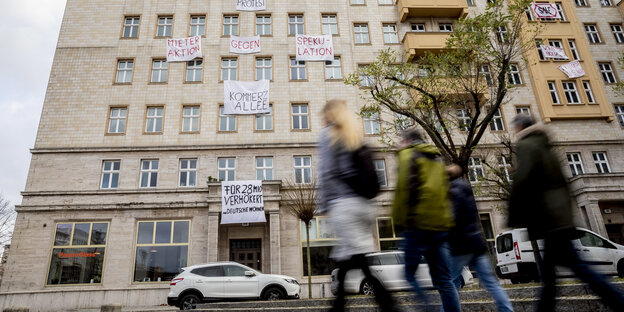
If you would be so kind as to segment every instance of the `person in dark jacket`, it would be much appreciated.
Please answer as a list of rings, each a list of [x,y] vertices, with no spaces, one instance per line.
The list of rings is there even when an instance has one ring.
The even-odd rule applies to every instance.
[[[484,287],[492,296],[497,306],[499,312],[512,312],[513,308],[509,299],[494,272],[485,239],[480,226],[480,220],[472,189],[469,183],[465,180],[461,178],[462,170],[458,165],[452,165],[447,168],[450,179],[452,179],[450,189],[451,199],[455,217],[455,224],[450,233],[449,243],[451,248],[452,260],[451,274],[457,289],[461,287],[461,272],[465,266],[469,266],[476,272],[479,279]]]
[[[556,282],[555,265],[569,267],[581,280],[589,285],[595,293],[603,298],[604,303],[615,311],[624,311],[624,296],[607,282],[605,278],[591,269],[587,263],[581,261],[572,243],[578,236],[572,217],[572,205],[566,180],[563,174],[559,160],[553,151],[547,129],[543,126],[535,123],[529,115],[521,114],[515,117],[512,124],[516,132],[516,170],[513,177],[512,189],[510,195],[508,224],[511,228],[526,227],[532,240],[544,239],[544,254],[541,268],[543,288],[537,311],[550,312],[555,310]]]

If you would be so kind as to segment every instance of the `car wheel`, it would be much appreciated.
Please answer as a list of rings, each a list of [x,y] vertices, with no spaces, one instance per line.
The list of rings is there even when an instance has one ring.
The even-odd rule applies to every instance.
[[[264,299],[267,300],[271,301],[280,300],[284,299],[286,297],[284,293],[281,289],[274,287],[272,287],[265,291],[264,295]]]
[[[618,262],[617,267],[617,273],[619,277],[624,277],[624,259],[622,259]]]
[[[198,296],[194,294],[188,294],[183,297],[182,298],[180,302],[180,310],[190,310],[195,309],[200,302],[201,302]]]
[[[370,281],[372,280],[365,279],[362,283],[360,289],[360,293],[366,295],[374,295],[374,287],[372,282]]]

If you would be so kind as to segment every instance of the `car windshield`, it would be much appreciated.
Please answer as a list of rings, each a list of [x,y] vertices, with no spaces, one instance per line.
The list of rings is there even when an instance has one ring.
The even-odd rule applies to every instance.
[[[498,237],[496,241],[496,246],[498,254],[499,253],[505,253],[510,251],[513,250],[513,241],[512,234],[508,233],[510,234],[505,234]]]
[[[232,266],[237,267],[243,269],[243,274],[244,276],[244,271],[251,271],[258,275],[258,274],[262,274],[262,273],[256,270],[244,265],[240,264],[235,264],[237,265],[229,265]],[[228,275],[227,273],[226,271],[226,275]]]

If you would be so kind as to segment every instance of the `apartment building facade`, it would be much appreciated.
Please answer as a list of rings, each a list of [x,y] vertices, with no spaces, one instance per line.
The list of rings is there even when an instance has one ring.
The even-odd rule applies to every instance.
[[[265,11],[246,12],[236,10],[236,0],[86,1],[68,0],[52,69],[22,204],[18,208],[15,232],[0,291],[0,307],[30,306],[31,311],[93,307],[112,302],[133,307],[165,304],[170,280],[183,266],[216,261],[238,261],[266,273],[285,274],[298,279],[307,295],[305,231],[283,203],[283,192],[293,183],[310,183],[315,176],[317,159],[316,142],[323,123],[319,114],[326,100],[345,97],[355,111],[361,107],[363,89],[345,86],[343,78],[375,60],[377,51],[389,47],[406,50],[410,60],[429,51],[441,51],[456,19],[486,8],[487,0],[372,0],[308,1],[268,0]],[[517,65],[508,79],[515,87],[483,141],[495,144],[500,133],[509,133],[509,122],[516,113],[528,113],[550,125],[569,174],[579,224],[617,240],[624,241],[624,98],[613,92],[611,85],[619,80],[617,60],[624,42],[621,8],[608,0],[580,0],[557,2],[566,19],[547,22],[538,40],[559,47],[582,62],[586,75],[572,81],[556,68],[561,61],[540,59],[538,48],[526,54],[530,66]],[[366,142],[378,148],[375,161],[383,188],[378,199],[376,238],[381,250],[396,248],[399,241],[389,217],[395,174],[394,153],[384,151],[378,140],[383,122],[394,122],[384,114],[361,119]],[[221,191],[219,180],[263,180],[266,223],[220,225]],[[223,80],[252,81],[270,79],[272,112],[265,115],[223,115]],[[327,256],[336,238],[321,215],[311,222],[313,296],[329,295],[331,263]],[[303,62],[295,60],[295,34],[333,34],[335,60],[326,62]],[[203,58],[187,62],[166,63],[166,38],[180,38],[201,35]],[[492,247],[494,235],[505,229],[505,215],[498,200],[485,197],[479,199],[483,227]],[[229,36],[261,36],[261,53],[245,55],[229,53]],[[470,163],[471,176],[477,185],[487,172],[478,150]]]

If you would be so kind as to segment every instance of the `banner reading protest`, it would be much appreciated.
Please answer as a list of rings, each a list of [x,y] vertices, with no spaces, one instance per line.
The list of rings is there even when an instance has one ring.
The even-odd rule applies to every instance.
[[[326,61],[334,59],[333,42],[332,35],[311,36],[303,35],[296,35],[296,61]]]
[[[262,181],[256,180],[251,181],[222,181],[222,207],[221,224],[242,223],[247,223],[266,222],[264,207],[262,187]]]
[[[569,59],[565,53],[563,49],[556,47],[548,45],[540,45],[540,47],[544,56],[544,58],[565,59]]]
[[[233,53],[242,54],[257,53],[261,51],[260,44],[260,36],[246,37],[230,36],[230,52]]]
[[[585,73],[578,60],[559,66],[558,68],[562,71],[570,78],[577,78],[581,77],[585,75]]]
[[[224,83],[224,114],[229,115],[254,114],[261,114],[270,113],[269,98],[269,90],[270,80],[263,80],[246,82],[231,80],[226,80]]]
[[[532,3],[531,8],[536,18],[561,18],[561,16],[555,4],[549,3]]]
[[[237,0],[237,10],[242,11],[258,11],[265,10],[266,8],[266,0]]]
[[[177,39],[167,39],[167,62],[177,62],[190,61],[198,57],[202,57],[201,44],[201,36],[195,36],[193,37]]]

